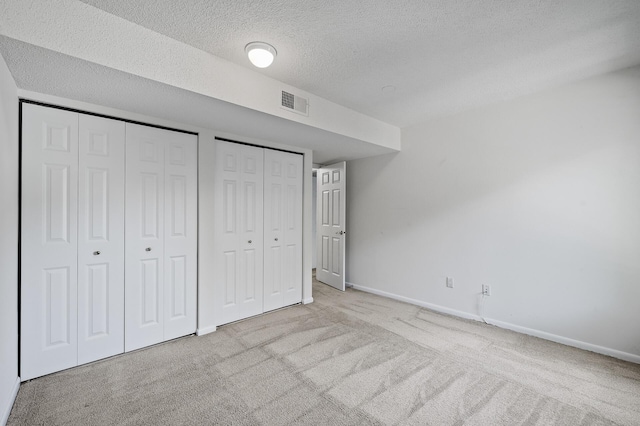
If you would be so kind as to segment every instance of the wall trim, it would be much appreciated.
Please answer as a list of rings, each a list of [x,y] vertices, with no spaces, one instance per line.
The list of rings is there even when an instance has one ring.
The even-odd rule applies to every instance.
[[[434,304],[388,292],[352,283],[347,283],[351,288],[358,290],[385,297],[423,307],[439,312],[467,319],[470,319],[478,321],[483,321],[480,316]]]
[[[313,303],[313,297],[308,297],[310,298],[306,298],[302,300],[302,304],[304,305],[308,304]]]
[[[196,335],[198,336],[202,336],[216,331],[217,330],[217,326],[206,326],[208,327],[198,328],[196,331]]]
[[[496,326],[543,339],[589,351],[609,356],[626,361],[638,364],[640,364],[640,356],[610,348],[605,347],[581,341],[576,340],[566,337],[549,333],[539,330],[533,329],[493,319],[487,319],[487,322]]]
[[[7,422],[12,409],[19,390],[20,385],[21,381],[19,376],[15,382],[9,399],[6,406],[3,411],[2,418],[0,418],[0,425],[5,425]]]
[[[489,318],[483,318],[487,323],[501,328],[532,336],[577,348],[609,356],[634,363],[640,364],[640,355],[637,355],[601,346],[538,330],[529,328],[506,322]],[[429,309],[437,312],[477,321],[484,321],[480,316],[411,298],[364,286],[351,283],[346,283],[354,289],[400,301]]]
[[[186,130],[182,130],[177,128],[168,127],[160,125],[147,123],[130,119],[107,115],[65,106],[43,102],[20,97],[19,100],[21,109],[23,103],[33,104],[44,107],[68,111],[81,114],[93,116],[135,124],[144,126],[151,127],[198,136],[198,133]]]

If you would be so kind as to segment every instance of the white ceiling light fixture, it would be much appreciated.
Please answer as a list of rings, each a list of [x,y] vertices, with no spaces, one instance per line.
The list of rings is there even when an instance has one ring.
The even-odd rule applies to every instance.
[[[253,65],[259,68],[265,68],[271,65],[277,55],[277,52],[275,48],[269,44],[262,42],[250,42],[245,47],[245,51],[249,59]]]

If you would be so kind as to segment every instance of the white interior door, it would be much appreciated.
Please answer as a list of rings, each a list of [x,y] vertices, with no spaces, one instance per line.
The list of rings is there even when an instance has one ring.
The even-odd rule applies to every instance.
[[[79,120],[79,164],[78,211],[78,365],[124,352],[124,210],[125,122],[80,114]]]
[[[164,340],[167,340],[194,333],[196,329],[197,313],[197,151],[197,136],[175,132],[169,132],[170,139],[165,146],[165,174],[164,273]]]
[[[127,123],[126,128],[126,203],[125,278],[126,282],[125,297],[125,350],[129,351],[161,342],[164,337],[164,264],[165,166],[165,132],[160,129]]]
[[[212,218],[200,218],[214,220],[214,251],[213,266],[218,272],[215,276],[213,285],[214,315],[216,326],[263,313],[263,183],[264,149],[216,140],[214,182],[215,212]]]
[[[77,189],[78,167],[78,114],[29,104],[23,104],[22,163],[21,288],[21,379],[26,380],[77,365],[78,356],[77,335]]]
[[[265,234],[264,271],[264,312],[301,302],[302,298],[302,173],[303,162],[301,155],[265,149],[264,191],[264,230]]]
[[[316,268],[316,279],[340,290],[345,291],[345,247],[346,231],[345,227],[346,211],[346,162],[340,162],[317,170],[317,250],[318,260]]]

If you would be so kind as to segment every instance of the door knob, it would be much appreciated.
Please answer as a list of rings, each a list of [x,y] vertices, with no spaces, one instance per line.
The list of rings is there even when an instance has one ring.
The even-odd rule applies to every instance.
[[[248,240],[248,243],[251,244],[252,242],[252,240]]]
[[[99,251],[95,251],[94,250],[93,255],[97,255],[96,256],[101,254],[101,252]]]
[[[152,250],[151,247],[147,247],[145,250],[145,251],[150,252]]]
[[[340,231],[335,233],[338,235],[342,235],[346,234],[346,231]]]
[[[273,239],[276,241],[278,241],[278,238]]]

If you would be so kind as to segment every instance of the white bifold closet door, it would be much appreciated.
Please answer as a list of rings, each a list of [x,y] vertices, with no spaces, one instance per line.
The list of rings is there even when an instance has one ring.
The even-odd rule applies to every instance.
[[[303,164],[301,155],[223,141],[216,141],[214,179],[215,211],[211,213],[214,224],[214,251],[213,266],[218,272],[214,278],[214,313],[216,326],[260,314],[264,312],[301,302],[302,296],[302,200]]]
[[[302,274],[302,171],[303,165],[302,156],[290,153],[265,149],[264,192],[264,223],[265,241],[264,264],[264,312],[301,302],[302,298],[302,288],[301,284]]]
[[[124,352],[124,184],[125,122],[80,114],[79,151],[78,210],[78,365]]]
[[[224,324],[259,314],[263,312],[263,172],[264,150],[260,148],[216,140],[215,161],[215,182],[214,186],[215,202],[215,211],[211,215],[214,222],[214,245],[215,255],[212,260],[217,271],[214,278],[214,310],[216,325]]]
[[[123,239],[124,123],[30,104],[23,104],[22,160],[21,293],[21,379],[25,380],[123,352]]]
[[[195,332],[196,326],[197,270],[197,136],[132,124],[127,124],[126,249],[125,275],[126,281],[125,350],[129,351]]]

